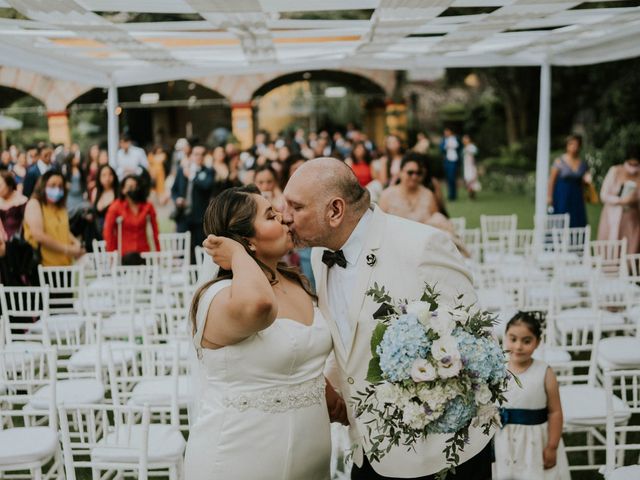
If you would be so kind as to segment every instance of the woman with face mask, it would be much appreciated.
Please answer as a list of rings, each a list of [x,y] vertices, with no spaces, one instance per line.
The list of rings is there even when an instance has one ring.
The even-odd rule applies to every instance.
[[[147,234],[147,227],[150,226],[153,238],[153,250],[160,251],[156,213],[152,204],[147,201],[149,189],[145,182],[135,175],[128,175],[122,180],[119,198],[110,205],[106,214],[103,230],[103,237],[106,242],[106,251],[119,251],[123,258],[130,258],[134,255],[152,250]],[[118,234],[118,225],[121,221],[121,238]]]
[[[55,170],[50,170],[40,177],[31,198],[26,204],[23,231],[25,240],[31,244],[34,249],[40,249],[42,266],[64,266],[71,265],[73,261],[84,254],[84,250],[79,242],[72,234],[69,227],[69,221],[66,208],[66,197],[67,193],[65,180],[60,172]]]
[[[627,152],[626,159],[622,165],[611,166],[606,176],[601,189],[600,196],[604,206],[601,214],[598,232],[598,240],[617,240],[627,238],[627,254],[640,253],[640,148],[632,145]]]

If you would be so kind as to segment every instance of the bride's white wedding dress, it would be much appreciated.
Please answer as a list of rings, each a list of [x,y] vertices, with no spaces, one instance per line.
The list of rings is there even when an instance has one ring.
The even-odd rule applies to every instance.
[[[199,359],[197,394],[197,419],[191,424],[185,459],[185,480],[297,480],[325,480],[329,478],[329,467],[331,450],[330,425],[325,398],[324,364],[332,346],[331,335],[319,309],[314,307],[314,320],[311,327],[286,318],[277,318],[272,325],[237,344],[214,350],[201,348],[202,333],[208,309],[215,295],[224,288],[230,286],[231,281],[223,280],[212,285],[201,295],[197,315],[197,329],[193,339]]]

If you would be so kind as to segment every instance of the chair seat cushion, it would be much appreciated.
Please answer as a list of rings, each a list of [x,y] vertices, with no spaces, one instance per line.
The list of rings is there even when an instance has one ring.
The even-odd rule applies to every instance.
[[[55,336],[55,332],[61,333],[64,332],[70,332],[82,329],[86,323],[87,319],[81,315],[73,314],[62,314],[58,315],[48,316],[46,321],[49,333]],[[42,333],[42,320],[38,320],[30,327],[30,331],[36,333]]]
[[[57,432],[48,427],[19,427],[0,430],[0,466],[20,465],[31,462],[44,461],[51,457],[55,453],[58,443]]]
[[[169,406],[171,401],[171,393],[173,380],[170,376],[163,378],[157,378],[140,381],[133,389],[129,403],[133,405],[142,406],[146,403],[152,406]],[[178,376],[178,403],[180,406],[189,404],[192,398],[191,391],[191,378],[188,376]]]
[[[115,433],[109,434],[98,442],[101,446],[96,446],[91,452],[92,461],[107,462],[116,462],[137,463],[139,459],[139,451],[143,430],[140,425],[134,425],[131,429],[130,435],[132,448],[127,448],[126,444],[127,436],[121,434],[119,439]],[[151,424],[149,428],[148,455],[149,463],[158,462],[167,462],[182,456],[185,448],[185,440],[177,428],[170,425]]]
[[[56,390],[57,404],[60,405],[67,403],[79,403],[84,404],[99,403],[104,399],[105,391],[102,383],[94,379],[87,378],[85,379],[78,379],[58,380],[56,383]],[[28,406],[34,409],[48,409],[50,393],[50,387],[46,386],[41,388],[32,396]]]
[[[552,367],[565,365],[571,361],[571,356],[568,352],[561,348],[548,346],[544,345],[540,345],[533,353],[533,358],[543,361]]]
[[[153,314],[146,313],[144,314],[136,314],[132,323],[131,315],[119,314],[113,315],[103,321],[102,328],[102,335],[109,337],[125,337],[129,335],[132,330],[134,334],[142,334],[143,330],[147,332],[152,332],[157,323]]]
[[[634,465],[632,466],[627,466],[615,469],[612,473],[606,476],[606,480],[623,480],[640,479],[640,465]]]
[[[599,425],[605,425],[607,412],[606,403],[606,393],[603,388],[586,385],[564,385],[560,387],[560,395],[563,414],[565,424],[586,425],[586,426]],[[615,396],[613,400],[614,416],[615,423],[622,423],[627,421],[631,416],[629,408],[622,400]]]
[[[598,315],[602,314],[602,324],[603,328],[623,325],[625,322],[624,314],[614,312],[594,310],[589,308],[574,308],[560,311],[554,318],[557,328],[562,331],[569,331],[575,329],[583,328],[587,324],[594,325],[597,320]]]
[[[84,302],[84,306],[78,299],[74,304],[74,308],[79,311],[83,309],[83,308],[90,313],[107,312],[112,311],[115,307],[113,300],[107,296],[99,296],[94,293],[94,294],[88,296]]]
[[[87,345],[76,352],[70,357],[68,366],[72,370],[82,370],[96,368],[98,351],[97,345]],[[129,349],[116,349],[113,354],[113,358],[117,365],[123,362],[130,363],[133,359],[135,352]],[[106,367],[108,363],[108,346],[117,347],[124,347],[131,346],[129,342],[113,341],[102,344],[101,358],[103,367]]]
[[[640,368],[640,339],[633,337],[609,337],[600,340],[598,347],[598,362],[604,367],[613,369],[636,368]]]

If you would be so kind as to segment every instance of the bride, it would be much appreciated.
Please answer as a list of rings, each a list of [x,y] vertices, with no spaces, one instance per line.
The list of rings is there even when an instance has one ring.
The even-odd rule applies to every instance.
[[[204,230],[208,236],[207,247],[221,270],[215,279],[203,285],[194,295],[190,315],[193,326],[193,338],[199,362],[195,409],[197,417],[191,425],[185,459],[184,479],[193,480],[234,479],[292,479],[324,480],[329,478],[330,448],[330,423],[327,400],[331,403],[332,414],[345,406],[322,375],[325,362],[332,348],[332,339],[324,319],[314,303],[314,296],[306,279],[295,270],[278,262],[293,246],[291,235],[279,214],[254,186],[227,189],[214,199],[205,213]]]

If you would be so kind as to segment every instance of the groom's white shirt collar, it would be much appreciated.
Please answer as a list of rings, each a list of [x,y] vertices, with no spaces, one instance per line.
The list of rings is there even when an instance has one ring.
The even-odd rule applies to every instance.
[[[370,223],[373,217],[373,213],[371,209],[367,209],[363,216],[361,218],[345,244],[341,249],[349,266],[352,267],[356,265],[364,246]]]

